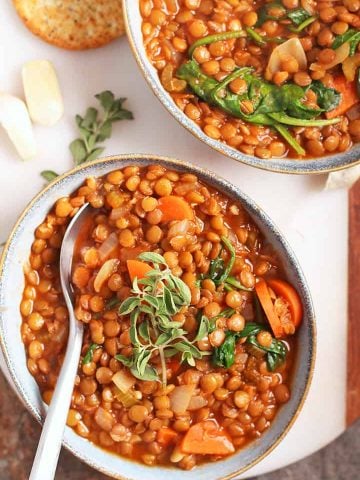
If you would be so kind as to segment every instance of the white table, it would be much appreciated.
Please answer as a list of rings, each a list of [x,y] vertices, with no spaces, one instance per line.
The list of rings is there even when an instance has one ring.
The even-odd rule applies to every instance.
[[[128,97],[127,107],[134,112],[135,120],[121,122],[115,126],[112,139],[107,142],[106,154],[127,153],[153,153],[184,159],[208,168],[231,180],[263,207],[286,235],[300,261],[312,291],[318,323],[318,355],[313,383],[305,406],[293,429],[271,455],[247,473],[243,478],[277,469],[305,457],[327,444],[345,429],[345,400],[346,338],[347,311],[346,306],[347,278],[347,195],[345,191],[322,192],[325,177],[287,176],[253,169],[222,156],[201,143],[178,124],[164,109],[150,91],[137,67],[125,37],[102,49],[83,52],[68,52],[49,46],[28,32],[17,17],[10,1],[2,2],[0,40],[0,90],[23,96],[20,73],[22,64],[31,59],[49,59],[56,65],[65,101],[65,115],[59,124],[52,128],[34,127],[40,151],[36,159],[26,163],[18,159],[4,132],[0,132],[0,242],[5,239],[16,219],[27,203],[41,188],[44,183],[38,172],[48,168],[62,173],[73,165],[67,146],[76,134],[74,116],[96,102],[93,95],[107,89],[112,90],[116,95]]]

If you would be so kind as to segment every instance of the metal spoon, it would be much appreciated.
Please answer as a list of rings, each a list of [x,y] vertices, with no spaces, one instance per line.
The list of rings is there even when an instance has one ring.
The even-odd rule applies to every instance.
[[[44,424],[29,480],[50,480],[54,478],[61,448],[63,435],[66,423],[79,362],[83,337],[83,324],[75,318],[73,303],[73,293],[71,283],[71,274],[74,246],[85,216],[89,213],[89,204],[84,204],[72,219],[65,233],[62,244],[60,256],[60,274],[62,290],[69,314],[69,334],[66,353]]]

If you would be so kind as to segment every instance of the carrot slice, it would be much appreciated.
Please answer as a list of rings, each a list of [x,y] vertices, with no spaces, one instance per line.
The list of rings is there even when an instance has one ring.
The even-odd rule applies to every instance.
[[[127,266],[131,281],[133,281],[136,276],[139,280],[140,279],[144,278],[147,272],[148,272],[153,269],[146,263],[136,260],[127,260]]]
[[[162,427],[157,433],[157,440],[161,445],[166,446],[170,445],[170,444],[175,442],[178,436],[177,432],[176,432],[172,429],[168,427]]]
[[[174,358],[172,358],[166,362],[166,367],[171,370],[173,376],[174,375],[179,371],[181,364],[178,359]]]
[[[342,115],[354,105],[360,101],[360,99],[357,93],[356,88],[355,81],[351,82],[347,81],[343,75],[338,75],[334,77],[331,86],[338,91],[341,95],[341,101],[338,107],[326,113],[326,117],[329,119]]]
[[[284,334],[282,325],[280,320],[278,316],[275,311],[266,282],[262,278],[256,283],[255,288],[256,292],[262,307],[269,322],[272,330],[276,338],[281,338]]]
[[[175,220],[183,220],[185,219],[192,220],[194,217],[193,209],[191,207],[183,198],[175,196],[169,195],[171,196],[165,196],[160,198],[158,203],[158,207],[162,214],[161,222],[163,223]]]
[[[272,279],[267,282],[269,287],[274,291],[277,296],[284,298],[289,305],[289,308],[294,326],[297,328],[300,324],[302,320],[303,312],[302,304],[299,296],[297,292],[293,286],[286,282],[282,280],[278,279]]]
[[[184,453],[188,453],[206,455],[216,454],[217,455],[228,455],[234,452],[235,450],[234,446],[230,438],[225,431],[218,424],[216,420],[212,419],[210,420],[205,420],[195,424],[188,430],[181,443],[181,449]]]

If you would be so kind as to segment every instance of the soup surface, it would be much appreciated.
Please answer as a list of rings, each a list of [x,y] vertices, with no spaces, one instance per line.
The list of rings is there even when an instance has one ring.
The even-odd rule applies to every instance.
[[[144,44],[148,57],[158,72],[163,86],[168,91],[179,108],[211,138],[223,142],[244,153],[266,159],[273,157],[312,158],[347,151],[355,143],[360,141],[360,0],[329,1],[301,0],[139,0]]]
[[[21,331],[27,354],[27,365],[38,384],[45,402],[50,402],[65,352],[68,332],[68,314],[61,291],[59,276],[59,253],[64,233],[72,217],[84,203],[89,202],[93,208],[85,221],[76,245],[72,276],[75,293],[75,310],[78,320],[84,322],[85,336],[67,424],[84,438],[119,455],[151,465],[173,465],[183,469],[191,469],[200,463],[222,459],[259,437],[272,424],[280,406],[289,400],[292,366],[296,348],[296,330],[302,320],[302,307],[298,294],[287,281],[276,254],[242,206],[202,182],[193,174],[176,172],[157,165],[145,167],[129,166],[100,178],[89,178],[72,196],[59,199],[36,231],[25,273],[25,286],[20,308],[23,319]]]

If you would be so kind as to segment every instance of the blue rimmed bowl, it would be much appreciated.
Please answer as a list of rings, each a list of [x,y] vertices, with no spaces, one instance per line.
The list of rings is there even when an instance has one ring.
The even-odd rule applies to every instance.
[[[159,164],[178,171],[194,173],[204,182],[242,204],[279,255],[288,278],[298,291],[304,307],[304,319],[298,334],[298,348],[293,374],[292,394],[290,401],[281,408],[270,428],[262,436],[232,456],[219,462],[204,464],[191,471],[185,471],[160,467],[148,467],[114,455],[101,449],[88,441],[75,434],[73,430],[67,427],[64,436],[64,446],[80,459],[96,469],[112,477],[123,480],[166,480],[170,473],[173,480],[226,480],[236,477],[266,457],[281,441],[294,423],[304,403],[310,384],[314,367],[316,343],[316,331],[314,314],[310,292],[298,262],[287,242],[268,216],[250,198],[229,182],[210,172],[181,161],[150,155],[122,155],[98,160],[78,167],[59,177],[38,194],[25,209],[16,224],[4,248],[0,262],[0,337],[2,351],[17,393],[29,411],[39,422],[43,421],[45,410],[37,384],[27,369],[25,351],[20,335],[21,317],[19,310],[24,284],[23,267],[29,257],[35,229],[42,221],[57,199],[71,194],[90,176],[102,176],[113,170],[134,164],[141,166],[152,164]]]
[[[346,168],[360,163],[360,142],[347,151],[317,158],[311,158],[302,160],[287,158],[279,158],[263,159],[243,153],[218,140],[214,140],[205,134],[199,126],[184,114],[161,84],[158,73],[149,60],[145,51],[141,26],[142,22],[139,6],[139,0],[123,0],[123,6],[126,29],[130,45],[138,65],[147,82],[155,95],[177,121],[196,137],[215,150],[235,160],[254,167],[279,173],[304,174],[314,174],[325,173]]]

